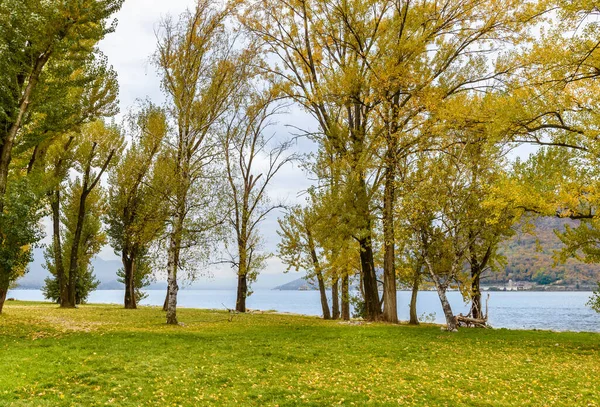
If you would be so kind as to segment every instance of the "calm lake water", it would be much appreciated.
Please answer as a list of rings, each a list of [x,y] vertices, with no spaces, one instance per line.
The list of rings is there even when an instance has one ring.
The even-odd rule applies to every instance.
[[[489,303],[489,323],[496,328],[529,329],[538,329],[562,331],[591,331],[600,332],[600,314],[593,311],[585,305],[592,293],[588,292],[491,292]],[[271,310],[312,315],[322,315],[318,291],[292,291],[256,290],[247,302],[248,309]],[[224,309],[235,307],[235,290],[179,290],[178,305],[183,307]],[[434,314],[434,322],[445,323],[437,292],[424,291],[419,294],[418,315]],[[122,303],[124,292],[120,290],[103,290],[93,292],[89,299],[89,303]],[[7,297],[22,300],[31,300],[40,301],[45,300],[40,290],[11,290]],[[398,295],[399,316],[401,320],[409,320],[408,306],[410,299],[410,292],[400,291]],[[462,300],[459,292],[449,292],[448,296],[455,313],[467,314],[469,308]],[[141,304],[146,305],[163,305],[165,290],[147,290],[148,296]]]

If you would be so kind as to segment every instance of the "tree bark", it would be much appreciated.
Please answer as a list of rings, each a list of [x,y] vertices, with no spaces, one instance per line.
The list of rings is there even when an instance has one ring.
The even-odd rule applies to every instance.
[[[335,321],[336,320],[340,318],[339,297],[339,280],[340,279],[336,278],[332,280],[332,317]]]
[[[491,244],[487,247],[486,251],[480,261],[478,261],[474,245],[471,245],[470,249],[471,253],[471,294],[472,298],[471,311],[471,316],[476,319],[482,318],[483,314],[481,304],[481,296],[480,283],[481,275],[488,263],[492,254],[493,249],[493,245]]]
[[[67,290],[68,292],[67,301],[61,304],[61,307],[66,308],[75,308],[76,304],[76,277],[78,269],[79,248],[85,216],[85,206],[87,197],[89,192],[87,192],[87,183],[84,182],[79,204],[77,221],[71,249]]]
[[[481,299],[480,282],[480,278],[481,274],[480,274],[479,270],[472,270],[472,297],[471,312],[471,316],[476,319],[482,318]]]
[[[321,272],[317,270],[316,275],[317,279],[320,293],[320,297],[324,319],[327,320],[331,319],[331,316],[328,303],[326,289],[323,277]]]
[[[248,269],[247,265],[248,261],[246,249],[246,245],[245,240],[239,239],[238,244],[239,263],[238,266],[238,283],[237,287],[236,310],[237,312],[246,313],[246,300],[248,293],[248,278],[247,280]],[[246,228],[245,223],[242,229],[243,236],[247,235],[246,234]]]
[[[342,319],[346,321],[350,320],[350,314],[349,291],[349,278],[347,274],[342,277],[342,282],[341,287],[342,291],[341,302],[341,309]]]
[[[38,82],[41,73],[52,53],[52,48],[48,47],[45,52],[38,56],[36,60],[26,86],[20,99],[16,117],[6,133],[4,133],[0,141],[0,214],[4,209],[4,198],[7,186],[8,173],[11,160],[12,150],[18,131],[21,127],[23,119],[28,110],[32,94]]]
[[[430,275],[435,284],[438,295],[441,302],[442,307],[446,321],[447,326],[447,330],[452,332],[457,331],[457,322],[452,310],[449,302],[446,295],[446,286],[441,284],[437,276],[433,272],[430,267]]]
[[[122,260],[124,268],[125,291],[124,304],[124,309],[136,309],[137,307],[135,293],[135,259],[131,256],[123,249],[122,256]]]
[[[167,266],[168,276],[167,283],[168,281],[167,308],[166,323],[176,325],[178,322],[176,312],[178,287],[177,280],[177,273],[179,265],[179,259],[181,247],[181,241],[183,230],[183,220],[185,208],[185,199],[179,198],[178,209],[173,220],[173,230],[170,237],[168,252],[168,259]]]
[[[394,219],[395,186],[396,178],[394,156],[394,152],[391,146],[386,155],[386,162],[384,196],[383,221],[384,247],[384,299],[383,312],[382,316],[384,321],[394,323],[398,323],[397,304],[396,271],[395,268],[395,242]]]
[[[166,317],[166,323],[176,325],[178,322],[176,312],[178,287],[177,280],[177,276],[178,260],[180,247],[179,243],[179,237],[175,234],[178,232],[174,232],[170,240],[168,255],[168,262],[167,266],[168,272],[168,287]]]
[[[457,331],[457,322],[452,310],[449,302],[446,295],[446,288],[436,284],[436,288],[441,302],[442,307],[445,317],[447,325],[447,330],[452,332]]]
[[[236,312],[246,313],[246,301],[248,288],[247,285],[247,275],[244,273],[240,273],[238,276],[237,299],[236,300]]]
[[[307,239],[310,253],[318,283],[323,314],[323,318],[327,320],[332,318],[331,316],[327,299],[326,290],[325,285],[318,258],[313,238],[310,229],[307,228],[306,232],[307,234]]]
[[[59,304],[61,305],[68,302],[68,297],[67,284],[63,260],[62,245],[60,231],[60,191],[58,188],[50,194],[53,226],[53,239],[54,257],[56,272],[56,276],[59,286]]]
[[[417,302],[419,286],[419,275],[415,273],[415,277],[413,281],[411,297],[410,306],[410,315],[409,324],[414,325],[419,325],[419,322],[417,312]]]
[[[168,289],[167,287],[167,291],[163,305],[162,311],[166,312],[168,308],[169,294]]]
[[[0,282],[0,314],[2,314],[4,304],[6,300],[7,293],[9,288],[9,283]]]
[[[457,321],[454,315],[449,302],[446,295],[447,284],[442,284],[435,272],[431,263],[426,257],[424,261],[427,267],[430,276],[435,285],[442,307],[445,317],[447,325],[447,330],[453,332],[457,331]],[[454,275],[454,273],[450,273],[450,275]]]
[[[379,320],[381,316],[381,312],[378,288],[377,284],[376,275],[374,268],[374,262],[371,237],[359,239],[360,251],[361,271],[362,269],[361,277],[363,288],[363,295],[365,303],[366,319],[370,321],[375,321]]]

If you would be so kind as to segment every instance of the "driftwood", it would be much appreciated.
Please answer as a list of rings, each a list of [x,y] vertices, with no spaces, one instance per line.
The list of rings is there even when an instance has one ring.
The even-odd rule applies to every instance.
[[[485,314],[483,318],[472,318],[471,312],[465,316],[461,314],[455,317],[457,322],[457,326],[476,327],[485,328],[489,328],[489,325],[487,324],[488,316],[488,309],[489,293],[486,300],[486,309]]]

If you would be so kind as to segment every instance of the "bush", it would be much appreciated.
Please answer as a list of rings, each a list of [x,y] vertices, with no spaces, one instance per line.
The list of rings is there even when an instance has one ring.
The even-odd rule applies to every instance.
[[[363,318],[363,320],[366,316],[366,305],[364,299],[358,294],[356,295],[351,295],[349,301],[353,309],[352,317],[355,318]]]

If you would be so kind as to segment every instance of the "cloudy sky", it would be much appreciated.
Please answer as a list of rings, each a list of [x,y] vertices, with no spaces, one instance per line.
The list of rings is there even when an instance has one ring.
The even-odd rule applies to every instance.
[[[109,35],[100,43],[100,48],[118,74],[120,89],[120,114],[117,121],[135,104],[137,99],[148,99],[160,104],[165,101],[155,69],[149,60],[156,47],[156,31],[162,18],[169,16],[176,17],[189,7],[194,7],[195,0],[126,0],[122,8],[116,16],[118,23],[116,32]],[[270,195],[275,200],[290,204],[303,201],[302,192],[311,184],[303,172],[297,165],[288,165],[279,172],[270,189]],[[291,138],[294,131],[289,125],[306,128],[312,121],[309,115],[297,109],[291,109],[288,113],[278,118],[278,123],[269,130],[278,140],[285,140]],[[285,266],[274,256],[268,261],[267,268],[260,275],[253,287],[258,288],[271,288],[298,278],[298,273],[284,274]],[[220,265],[199,272],[210,277],[200,277],[195,285],[207,288],[235,288],[236,278],[234,272],[229,266]],[[274,252],[278,241],[277,230],[277,218],[281,213],[274,213],[261,225],[261,232],[265,238],[267,250]],[[33,265],[29,274],[23,279],[29,282],[42,282],[48,273],[37,265]],[[98,256],[105,260],[121,260],[107,245]],[[294,147],[297,151],[309,151],[312,147],[308,140],[299,140]],[[48,223],[45,243],[49,242],[51,230]],[[43,260],[39,250],[36,254],[36,264]]]
[[[195,0],[126,0],[122,8],[116,17],[118,21],[116,32],[109,35],[100,44],[100,48],[118,74],[120,87],[120,100],[121,114],[117,120],[134,105],[137,99],[149,99],[156,103],[164,103],[165,98],[161,91],[158,77],[154,67],[150,62],[150,57],[154,52],[156,44],[156,32],[163,17],[170,16],[176,17],[187,8],[194,6]],[[311,182],[297,165],[289,165],[282,170],[272,184],[270,190],[270,195],[276,200],[290,204],[304,201],[303,193]],[[312,130],[316,127],[311,117],[297,108],[292,108],[289,113],[279,118],[279,123],[270,130],[281,140],[289,139],[294,134],[294,127]],[[296,273],[284,274],[285,266],[275,256],[269,260],[267,269],[262,272],[254,288],[271,288],[299,277]],[[201,272],[212,277],[201,277],[197,284],[206,288],[216,288],[235,287],[236,281],[233,270],[227,266],[214,266]],[[277,218],[280,213],[274,213],[262,225],[261,230],[266,242],[266,249],[274,253],[278,240],[277,231]],[[32,272],[25,279],[42,281],[46,273],[41,271],[39,267],[32,267]],[[306,152],[314,148],[308,140],[300,139],[295,146],[296,151]],[[98,256],[105,260],[119,260],[110,247],[105,247]],[[532,149],[519,149],[516,155],[526,155]],[[37,261],[41,262],[41,256],[37,256]]]
[[[119,75],[121,112],[125,112],[139,99],[148,98],[155,102],[163,102],[165,98],[161,91],[155,69],[149,60],[156,47],[156,32],[163,17],[170,16],[176,17],[189,7],[194,7],[195,0],[127,0],[117,15],[118,23],[116,32],[108,36],[101,42],[100,48]],[[303,200],[301,194],[310,184],[306,176],[297,165],[289,165],[280,172],[270,188],[270,195],[276,200],[292,203]],[[272,258],[268,263],[267,269],[262,272],[255,286],[257,288],[270,288],[299,277],[295,274],[283,274],[285,267],[277,258]],[[297,109],[292,109],[289,114],[279,117],[278,125],[269,130],[281,140],[290,138],[292,130],[285,124],[304,125],[311,118]],[[215,267],[210,267],[211,278],[202,278],[199,283],[211,286],[235,286],[236,279],[233,271],[229,266]],[[266,241],[266,250],[275,251],[278,238],[276,234],[278,213],[274,213],[262,224],[261,229]],[[108,246],[100,254],[104,259],[117,258]],[[300,140],[295,148],[301,150],[310,148],[309,142]]]

